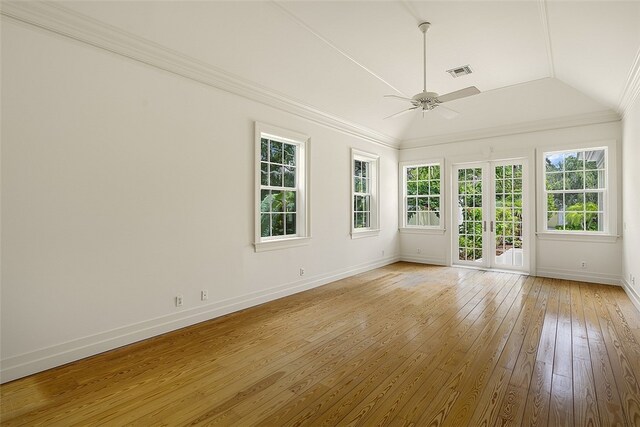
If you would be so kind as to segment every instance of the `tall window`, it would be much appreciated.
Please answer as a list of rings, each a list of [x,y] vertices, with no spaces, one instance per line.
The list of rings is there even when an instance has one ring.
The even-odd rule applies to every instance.
[[[379,157],[375,155],[356,150],[352,150],[352,237],[362,237],[366,235],[377,234],[378,230],[378,214],[379,210],[378,189],[378,179]]]
[[[297,154],[297,144],[264,137],[261,140],[261,200],[260,204],[261,220],[261,237],[286,236],[297,236],[296,220],[297,214],[297,200],[298,190],[296,184]]]
[[[607,162],[607,148],[595,148],[564,151],[544,152],[544,175],[546,231],[583,232],[606,232],[607,198],[606,168]]]
[[[370,176],[371,162],[360,160],[354,160],[354,222],[353,227],[357,229],[370,227],[371,213],[371,180]]]
[[[298,245],[294,241],[308,237],[308,207],[306,154],[308,143],[308,137],[256,122],[257,183],[256,236],[255,244],[257,250]]]
[[[442,184],[441,175],[441,162],[424,162],[422,163],[405,163],[401,165],[401,177],[403,201],[402,204],[403,208],[402,213],[405,228],[442,228],[441,212],[442,202],[441,188]]]

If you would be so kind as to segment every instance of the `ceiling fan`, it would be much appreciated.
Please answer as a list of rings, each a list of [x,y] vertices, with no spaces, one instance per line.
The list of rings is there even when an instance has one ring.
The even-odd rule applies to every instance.
[[[474,86],[469,87],[440,96],[434,92],[427,92],[426,87],[426,33],[431,24],[428,22],[422,22],[417,26],[423,34],[424,55],[423,60],[424,73],[423,86],[423,91],[410,98],[394,95],[385,95],[385,97],[395,98],[411,102],[412,107],[394,114],[385,118],[385,119],[399,116],[408,113],[412,111],[421,110],[423,114],[434,109],[444,117],[450,119],[456,117],[459,113],[443,106],[440,104],[454,100],[478,94],[480,91]]]

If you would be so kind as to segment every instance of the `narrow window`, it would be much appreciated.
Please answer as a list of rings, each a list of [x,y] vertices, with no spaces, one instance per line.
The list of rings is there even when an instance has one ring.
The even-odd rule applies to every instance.
[[[371,210],[371,190],[369,169],[371,169],[371,162],[360,160],[354,160],[354,222],[353,226],[355,229],[370,228]]]
[[[379,229],[379,208],[378,191],[379,157],[376,155],[355,150],[352,151],[352,237],[363,237],[367,235],[374,235],[378,233]]]
[[[266,138],[261,138],[261,199],[260,203],[261,221],[261,237],[266,238],[278,236],[297,236],[297,229],[296,225],[298,189],[296,185],[297,177],[297,145],[274,139]]]
[[[306,136],[262,124],[256,123],[257,184],[256,231],[256,250],[281,247],[296,246],[301,243],[296,241],[309,237],[308,218],[308,194],[307,160],[308,140]],[[278,243],[272,246],[263,244]]]

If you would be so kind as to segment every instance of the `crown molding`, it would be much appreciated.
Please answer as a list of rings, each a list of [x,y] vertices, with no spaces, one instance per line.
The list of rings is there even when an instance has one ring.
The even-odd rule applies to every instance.
[[[640,96],[640,48],[639,48],[634,59],[634,61],[629,71],[619,103],[618,108],[624,118],[627,111]]]
[[[619,121],[620,117],[616,112],[609,110],[602,111],[570,116],[507,125],[448,134],[432,136],[431,137],[410,139],[403,140],[400,149],[412,149],[436,145],[505,136],[526,133],[595,124]]]
[[[51,2],[37,1],[2,1],[0,5],[3,16],[55,33],[86,44],[145,64],[182,77],[267,105],[339,131],[377,144],[396,149],[400,146],[400,140],[320,110],[314,107],[214,66],[89,17]]]

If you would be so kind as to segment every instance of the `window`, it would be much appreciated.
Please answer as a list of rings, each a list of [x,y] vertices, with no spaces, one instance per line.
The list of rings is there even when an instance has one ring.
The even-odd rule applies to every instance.
[[[309,142],[308,137],[289,131],[262,124],[256,122],[256,161],[257,165],[256,178],[256,230],[255,245],[256,251],[294,246],[305,243],[309,236],[308,199],[307,155]]]
[[[402,199],[401,206],[402,224],[403,228],[424,229],[443,229],[442,214],[442,199],[441,190],[442,184],[441,161],[431,161],[431,162],[407,163],[402,163],[400,169],[401,176],[400,178]]]
[[[378,180],[379,156],[359,151],[354,149],[352,155],[352,237],[361,237],[378,234],[379,229],[378,214],[379,210],[378,189]]]
[[[370,162],[355,159],[354,164],[354,228],[370,228],[371,212],[371,185],[370,172],[371,166]]]
[[[595,148],[563,151],[545,152],[543,156],[545,221],[545,230],[553,232],[564,232],[603,233],[607,231],[607,148],[599,147]]]

